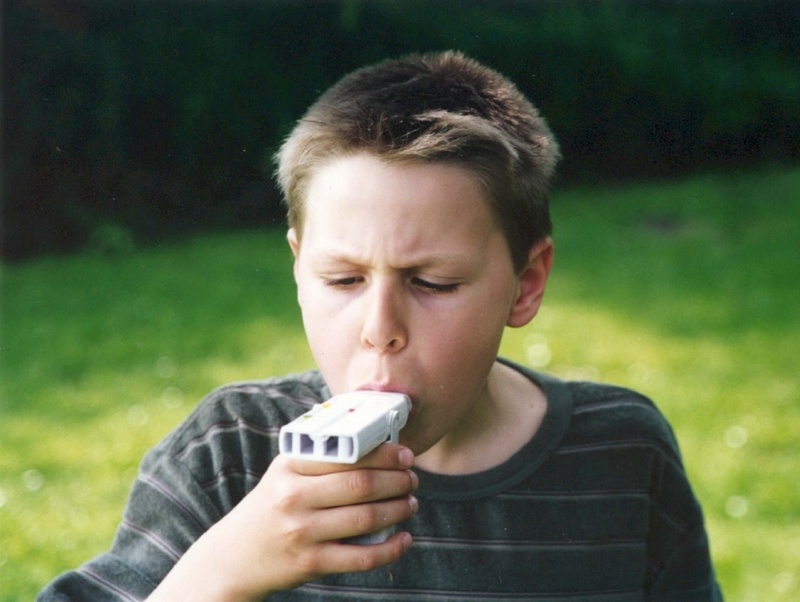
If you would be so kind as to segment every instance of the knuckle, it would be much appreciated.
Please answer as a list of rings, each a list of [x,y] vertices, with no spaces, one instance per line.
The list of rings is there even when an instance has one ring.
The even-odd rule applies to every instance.
[[[365,549],[362,553],[358,555],[356,572],[364,572],[373,570],[383,565],[379,556],[371,550]]]
[[[314,576],[321,575],[323,571],[321,570],[322,562],[319,554],[312,552],[303,555],[299,563],[301,569],[304,574]]]
[[[350,473],[348,480],[348,485],[351,492],[358,499],[365,499],[372,495],[374,488],[374,479],[371,472],[366,470],[357,470]]]
[[[372,504],[358,509],[354,517],[355,528],[365,531],[373,529],[381,518],[378,515],[378,511]]]
[[[280,531],[283,539],[288,545],[288,547],[298,549],[302,547],[302,543],[306,541],[308,536],[308,525],[302,521],[287,518],[281,521]]]
[[[306,496],[302,484],[301,479],[293,478],[284,478],[275,482],[271,489],[270,495],[273,505],[282,511],[290,512],[298,507]]]
[[[297,508],[302,497],[297,489],[290,487],[285,487],[275,492],[274,501],[275,506],[282,512],[290,513],[292,510]]]

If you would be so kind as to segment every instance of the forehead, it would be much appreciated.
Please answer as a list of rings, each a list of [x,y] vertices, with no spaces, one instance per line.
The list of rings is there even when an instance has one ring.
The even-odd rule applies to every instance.
[[[358,197],[370,197],[373,210],[381,205],[382,198],[403,196],[409,205],[424,199],[427,210],[432,213],[446,211],[453,195],[470,200],[480,198],[485,210],[492,214],[494,210],[479,176],[468,169],[457,164],[439,161],[398,161],[386,160],[366,152],[331,159],[316,167],[309,175],[305,190],[305,212],[318,211],[348,198],[354,200]]]
[[[308,184],[302,237],[305,245],[310,240],[344,248],[363,243],[406,254],[423,248],[429,251],[434,248],[444,249],[467,245],[480,245],[482,240],[499,232],[498,224],[483,188],[475,176],[463,168],[441,163],[407,163],[387,162],[368,154],[359,154],[334,160],[320,167],[311,177]]]

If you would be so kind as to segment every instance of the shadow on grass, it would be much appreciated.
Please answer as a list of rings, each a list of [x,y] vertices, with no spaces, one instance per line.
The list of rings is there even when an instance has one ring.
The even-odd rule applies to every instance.
[[[711,336],[735,339],[755,330],[781,336],[800,327],[796,309],[800,298],[797,282],[800,253],[800,170],[741,174],[718,174],[679,182],[651,183],[599,190],[569,190],[555,196],[554,204],[557,252],[552,284],[558,295],[577,301],[585,300],[670,335],[686,337]]]

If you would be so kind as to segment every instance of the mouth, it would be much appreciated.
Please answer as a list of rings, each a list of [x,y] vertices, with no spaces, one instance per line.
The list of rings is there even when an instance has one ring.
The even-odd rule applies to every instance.
[[[411,398],[410,392],[406,388],[390,383],[384,384],[372,383],[368,383],[357,387],[356,391],[367,391],[384,392],[399,393],[407,395]]]
[[[356,391],[370,391],[392,393],[399,393],[408,396],[412,403],[412,407],[409,413],[408,419],[409,421],[420,412],[417,398],[412,393],[409,389],[401,386],[390,383],[385,384],[371,383],[370,383],[357,387]]]

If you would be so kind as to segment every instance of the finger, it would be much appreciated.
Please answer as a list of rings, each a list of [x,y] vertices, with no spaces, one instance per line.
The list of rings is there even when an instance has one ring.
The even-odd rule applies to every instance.
[[[298,485],[301,489],[299,493],[307,497],[308,502],[307,507],[319,509],[353,505],[406,496],[412,493],[417,489],[419,482],[417,475],[409,470],[385,470],[366,468],[318,476],[305,479]]]
[[[393,526],[412,517],[417,512],[419,505],[417,499],[413,496],[406,496],[401,498],[351,506],[339,507],[317,512],[315,518],[315,529],[320,541],[342,540],[348,538],[370,534],[385,528]]]
[[[365,546],[336,543],[325,544],[319,548],[316,560],[319,570],[319,574],[363,572],[373,570],[398,561],[409,548],[413,541],[411,535],[405,531],[393,535],[383,543]]]
[[[414,456],[410,449],[396,444],[384,443],[368,454],[358,462],[353,464],[347,464],[309,461],[310,460],[287,459],[290,468],[299,474],[313,476],[338,472],[343,472],[360,468],[378,468],[390,470],[403,470],[411,468],[414,462]]]

